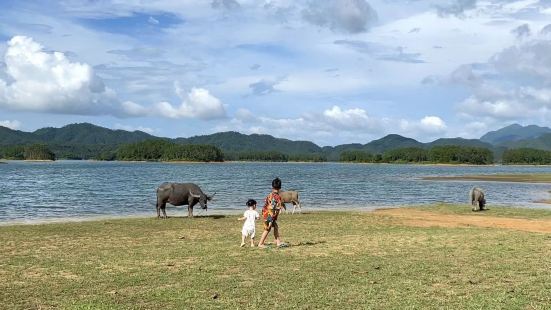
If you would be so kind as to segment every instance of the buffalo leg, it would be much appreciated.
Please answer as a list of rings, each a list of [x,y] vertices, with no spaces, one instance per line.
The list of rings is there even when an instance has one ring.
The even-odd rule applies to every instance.
[[[194,206],[197,202],[195,200],[191,200],[190,202],[189,200],[188,209],[188,217],[191,218],[193,217],[193,208]]]
[[[166,219],[168,218],[166,212],[166,205],[163,205],[162,208],[163,218]]]
[[[166,216],[165,208],[166,206],[166,202],[158,201],[156,205],[157,213],[157,218],[161,218],[161,209],[163,212],[165,218]]]

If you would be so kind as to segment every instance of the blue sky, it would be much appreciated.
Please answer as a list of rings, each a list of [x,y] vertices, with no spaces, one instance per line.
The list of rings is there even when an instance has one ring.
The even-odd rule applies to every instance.
[[[311,140],[323,146],[355,142],[365,143],[389,133],[396,133],[426,141],[441,137],[477,138],[486,132],[512,123],[549,125],[551,104],[551,2],[546,0],[437,0],[303,0],[107,1],[66,0],[56,2],[0,1],[0,125],[27,131],[47,126],[59,127],[70,123],[89,122],[110,128],[146,131],[158,136],[183,137],[231,130],[247,133],[264,133],[295,140]]]

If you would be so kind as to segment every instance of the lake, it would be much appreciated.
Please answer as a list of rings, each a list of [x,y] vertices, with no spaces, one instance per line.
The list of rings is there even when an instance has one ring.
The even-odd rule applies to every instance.
[[[303,210],[322,209],[342,209],[359,208],[367,210],[383,206],[394,206],[408,204],[422,204],[438,202],[467,203],[469,190],[474,184],[486,190],[488,205],[509,205],[545,208],[549,206],[533,203],[534,200],[548,198],[551,184],[502,183],[462,181],[429,181],[420,179],[425,176],[445,176],[475,174],[522,173],[551,173],[551,166],[444,166],[422,165],[314,163],[140,163],[78,161],[30,162],[11,161],[0,166],[0,223],[31,222],[55,219],[76,219],[104,216],[155,215],[156,187],[163,182],[196,182],[208,194],[216,193],[214,201],[210,202],[208,213],[196,207],[195,215],[216,214],[245,210],[244,204],[250,197],[260,202],[270,190],[271,180],[278,175],[283,181],[283,189],[294,189],[300,191]],[[166,211],[169,216],[187,215],[187,207],[174,208],[169,206]]]

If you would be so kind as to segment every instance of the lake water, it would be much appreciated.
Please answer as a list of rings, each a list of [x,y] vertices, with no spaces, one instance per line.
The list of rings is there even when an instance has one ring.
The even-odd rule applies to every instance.
[[[494,204],[547,208],[532,201],[549,197],[550,184],[537,184],[420,180],[425,176],[445,176],[475,174],[521,173],[551,173],[551,167],[519,166],[448,166],[320,163],[309,164],[297,163],[229,163],[195,164],[141,163],[70,161],[61,161],[42,163],[11,161],[7,164],[0,164],[0,223],[29,222],[63,218],[77,219],[98,216],[155,215],[156,187],[163,182],[196,182],[208,194],[216,193],[214,201],[210,202],[207,214],[216,214],[245,209],[244,204],[250,197],[260,202],[270,190],[271,180],[278,175],[283,181],[283,189],[299,189],[304,210],[319,209],[343,209],[352,208],[373,209],[377,207],[440,202],[467,203],[469,189],[474,185],[485,188],[488,204]],[[187,208],[176,208],[168,206],[166,211],[169,216],[187,215]],[[195,215],[205,215],[204,211],[196,207]]]

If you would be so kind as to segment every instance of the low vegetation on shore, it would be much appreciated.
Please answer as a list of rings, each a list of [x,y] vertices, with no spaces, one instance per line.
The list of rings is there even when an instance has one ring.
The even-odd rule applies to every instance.
[[[16,160],[55,160],[55,154],[44,144],[30,144],[32,145],[18,146],[14,146],[4,147],[0,149],[0,158]]]
[[[268,307],[314,309],[372,308],[403,309],[492,309],[545,309],[551,304],[549,267],[551,263],[551,211],[508,208],[490,206],[490,211],[473,213],[467,205],[439,205],[427,207],[370,212],[321,212],[282,216],[280,224],[284,239],[291,247],[280,249],[239,248],[241,226],[234,216],[217,216],[160,220],[154,218],[107,220],[89,222],[0,227],[0,276],[0,302],[5,308],[140,309],[264,308]],[[506,223],[496,227],[492,223]]]

